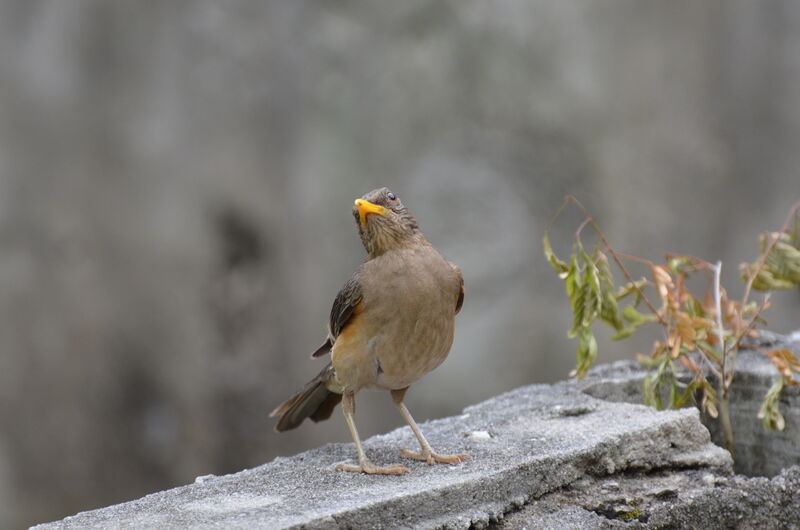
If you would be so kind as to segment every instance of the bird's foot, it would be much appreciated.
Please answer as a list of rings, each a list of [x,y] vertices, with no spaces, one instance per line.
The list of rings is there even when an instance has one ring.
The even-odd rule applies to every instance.
[[[338,464],[335,469],[350,472],[360,472],[368,474],[378,474],[391,475],[409,473],[409,469],[402,465],[398,464],[394,464],[386,466],[377,466],[368,461],[364,461],[358,465]]]
[[[402,455],[415,460],[426,462],[431,466],[435,463],[460,464],[465,459],[471,457],[468,454],[440,455],[432,451],[427,451],[415,452],[404,450],[400,452]]]

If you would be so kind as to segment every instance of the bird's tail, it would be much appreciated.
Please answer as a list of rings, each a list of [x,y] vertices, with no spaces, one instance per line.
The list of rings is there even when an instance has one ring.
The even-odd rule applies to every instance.
[[[341,393],[333,391],[328,387],[336,389],[335,375],[331,362],[299,392],[278,406],[270,413],[270,417],[280,416],[275,428],[277,432],[287,431],[295,428],[301,424],[305,418],[309,418],[316,422],[328,419],[331,415],[333,410],[342,398]]]

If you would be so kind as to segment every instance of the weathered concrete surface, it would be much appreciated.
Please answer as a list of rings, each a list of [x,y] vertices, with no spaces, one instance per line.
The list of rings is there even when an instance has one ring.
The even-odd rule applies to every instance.
[[[426,423],[423,427],[434,447],[446,452],[465,451],[473,456],[460,466],[409,464],[411,474],[395,477],[354,475],[333,470],[336,463],[353,459],[353,444],[334,444],[228,476],[208,478],[198,483],[150,495],[135,501],[79,514],[38,528],[162,528],[169,527],[224,528],[446,527],[459,528],[488,524],[533,499],[580,481],[622,472],[687,469],[707,469],[723,475],[731,471],[729,454],[711,443],[695,409],[661,412],[639,405],[606,402],[584,394],[573,384],[564,383],[552,386],[528,386],[465,409],[464,415]],[[377,464],[399,461],[398,450],[417,446],[408,427],[366,441],[366,449]]]
[[[800,528],[800,466],[788,467],[800,462],[800,399],[797,388],[787,388],[781,401],[788,428],[782,433],[765,432],[755,416],[764,393],[776,375],[763,353],[744,350],[740,355],[731,412],[737,439],[738,467],[745,468],[748,474],[774,476],[770,479],[733,475],[730,454],[714,445],[695,408],[660,412],[634,403],[640,402],[643,370],[632,361],[596,367],[584,381],[524,387],[466,409],[463,415],[425,423],[423,428],[435,448],[443,452],[469,452],[473,457],[460,466],[431,466],[407,461],[411,474],[392,477],[351,474],[335,471],[335,463],[353,460],[353,444],[333,444],[232,475],[201,478],[194,484],[150,495],[139,500],[84,513],[36,528],[436,528],[460,528],[494,526],[501,528]],[[400,461],[399,449],[417,447],[408,427],[369,439],[364,446],[378,464]],[[784,337],[766,334],[759,345],[770,348],[789,347],[800,354],[800,334]]]
[[[495,526],[507,530],[565,528],[692,528],[702,529],[719,528],[760,529],[771,528],[800,529],[800,467],[795,466],[784,471],[772,479],[738,476],[722,476],[706,470],[686,470],[678,472],[625,473],[603,480],[580,480],[561,490],[546,495],[505,518]]]

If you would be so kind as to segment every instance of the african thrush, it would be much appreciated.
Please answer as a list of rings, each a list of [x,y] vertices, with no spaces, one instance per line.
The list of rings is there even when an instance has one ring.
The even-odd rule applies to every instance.
[[[327,339],[311,356],[317,357],[330,353],[331,361],[305,388],[272,411],[271,416],[280,416],[275,428],[278,432],[296,428],[307,416],[316,422],[329,418],[336,405],[342,400],[344,416],[356,446],[358,465],[339,464],[337,468],[346,471],[386,474],[406,473],[409,469],[399,464],[380,467],[373,464],[364,453],[354,421],[355,394],[364,387],[390,391],[396,406],[420,443],[420,452],[401,451],[403,455],[429,463],[460,463],[467,454],[441,455],[434,452],[402,401],[409,386],[442,363],[448,355],[454,337],[454,318],[461,308],[464,296],[463,277],[457,266],[445,260],[423,235],[415,219],[396,195],[385,187],[370,192],[355,201],[353,212],[362,242],[368,254],[366,259],[337,295],[331,311]]]

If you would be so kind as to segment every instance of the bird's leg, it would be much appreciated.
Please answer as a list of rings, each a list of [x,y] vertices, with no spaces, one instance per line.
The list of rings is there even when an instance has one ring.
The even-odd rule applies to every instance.
[[[355,444],[359,465],[354,465],[340,464],[336,466],[337,469],[349,472],[361,472],[371,474],[400,474],[409,472],[407,467],[397,464],[386,466],[377,466],[370,462],[362,448],[360,440],[353,417],[355,412],[355,404],[354,393],[351,391],[344,391],[342,402],[345,419]]]
[[[457,464],[461,463],[463,459],[468,458],[469,454],[440,455],[434,452],[409,412],[403,401],[407,388],[397,390],[392,390],[391,394],[394,402],[399,411],[412,430],[419,442],[421,447],[421,452],[417,453],[406,450],[402,450],[401,454],[410,458],[426,462],[431,465],[437,462],[442,463]]]

